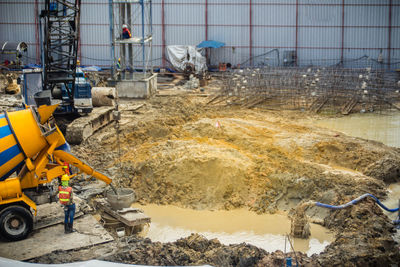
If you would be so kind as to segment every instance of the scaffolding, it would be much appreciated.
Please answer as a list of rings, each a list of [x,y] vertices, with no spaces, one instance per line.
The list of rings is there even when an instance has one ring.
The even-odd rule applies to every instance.
[[[111,44],[112,66],[112,79],[125,81],[145,79],[153,75],[152,56],[152,0],[109,0],[109,11]],[[130,30],[131,36],[127,37],[122,35],[123,25]]]

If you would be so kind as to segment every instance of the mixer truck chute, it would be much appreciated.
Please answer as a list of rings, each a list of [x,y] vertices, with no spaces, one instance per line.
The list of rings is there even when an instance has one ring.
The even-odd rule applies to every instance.
[[[108,184],[112,183],[111,179],[90,167],[69,153],[69,146],[61,132],[58,128],[52,115],[57,106],[44,106],[36,107],[27,107],[22,110],[11,112],[6,112],[0,115],[0,235],[9,240],[20,240],[26,238],[33,226],[32,210],[35,215],[37,210],[36,204],[41,204],[51,201],[52,197],[48,186],[51,181],[65,173],[62,169],[64,162],[68,162],[84,172]],[[9,177],[14,173],[18,173],[17,177]]]

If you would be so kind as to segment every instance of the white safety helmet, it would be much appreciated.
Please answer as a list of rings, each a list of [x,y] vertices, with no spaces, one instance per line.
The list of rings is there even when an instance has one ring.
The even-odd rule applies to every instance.
[[[125,24],[123,24],[122,27],[124,29],[129,27]]]

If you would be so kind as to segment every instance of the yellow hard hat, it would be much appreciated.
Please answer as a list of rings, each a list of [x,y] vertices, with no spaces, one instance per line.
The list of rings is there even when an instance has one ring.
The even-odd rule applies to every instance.
[[[69,181],[70,179],[68,175],[67,174],[64,174],[63,176],[62,174],[61,181]]]

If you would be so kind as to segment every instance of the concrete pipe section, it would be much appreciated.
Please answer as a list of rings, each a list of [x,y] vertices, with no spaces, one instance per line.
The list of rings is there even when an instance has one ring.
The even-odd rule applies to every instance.
[[[114,106],[115,102],[115,100],[117,97],[116,89],[113,87],[93,87],[91,91],[92,93],[92,103],[94,107],[107,106]]]

